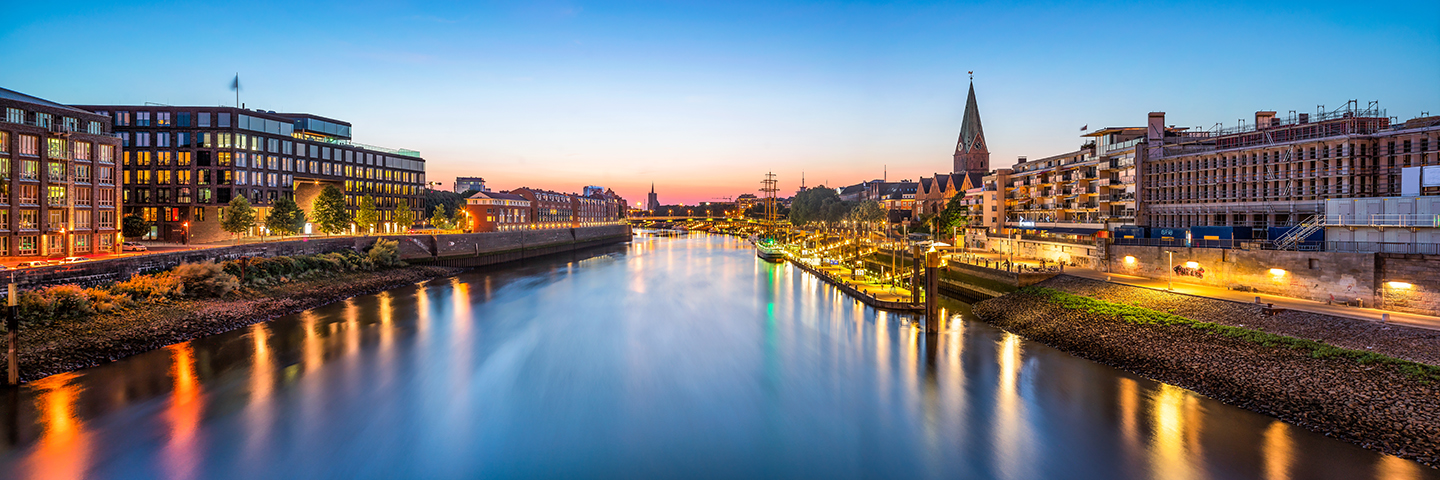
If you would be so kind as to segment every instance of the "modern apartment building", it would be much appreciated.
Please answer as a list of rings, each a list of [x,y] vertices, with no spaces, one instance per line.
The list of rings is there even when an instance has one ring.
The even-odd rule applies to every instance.
[[[1020,159],[997,185],[1005,194],[1003,234],[1012,230],[1037,237],[1071,241],[1090,242],[1102,231],[1123,225],[1134,225],[1136,220],[1137,156],[1143,156],[1142,148],[1146,139],[1144,127],[1107,127],[1082,135],[1087,140],[1078,150],[1035,160]]]
[[[1227,226],[1284,227],[1303,223],[1312,216],[1323,217],[1327,200],[1402,195],[1401,170],[1405,167],[1440,164],[1440,117],[1424,117],[1395,125],[1374,102],[1363,108],[1353,101],[1340,109],[1309,114],[1291,112],[1282,118],[1273,111],[1256,111],[1253,124],[1231,128],[1192,132],[1156,129],[1164,124],[1164,113],[1150,114],[1149,157],[1143,168],[1148,225],[1155,227]]]
[[[303,113],[285,113],[229,107],[206,107],[87,105],[78,107],[109,118],[124,143],[124,191],[125,213],[139,215],[152,225],[148,238],[166,241],[201,243],[221,240],[231,237],[220,226],[226,204],[236,195],[243,195],[264,212],[277,198],[292,197],[306,213],[313,211],[313,202],[323,188],[332,185],[343,190],[352,213],[363,196],[372,196],[381,212],[382,231],[396,231],[407,227],[390,224],[396,206],[407,204],[421,214],[426,161],[416,152],[365,145],[351,141],[351,123]]]
[[[485,181],[483,177],[457,177],[455,181],[453,189],[455,193],[464,193],[472,190],[482,192],[486,190]]]
[[[121,140],[112,133],[109,118],[20,93],[0,88],[0,107],[4,113],[0,126],[0,257],[61,257],[116,251],[120,241],[118,228],[121,203],[118,159],[122,152]]]

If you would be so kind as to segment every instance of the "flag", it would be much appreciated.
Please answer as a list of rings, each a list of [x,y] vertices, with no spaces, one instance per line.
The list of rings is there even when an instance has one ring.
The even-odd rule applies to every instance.
[[[1080,131],[1087,131],[1088,129],[1088,123],[1080,128]],[[237,78],[237,83],[238,81],[238,76]]]
[[[240,88],[238,73],[237,73],[233,80],[231,86],[230,84],[230,89],[238,92]]]

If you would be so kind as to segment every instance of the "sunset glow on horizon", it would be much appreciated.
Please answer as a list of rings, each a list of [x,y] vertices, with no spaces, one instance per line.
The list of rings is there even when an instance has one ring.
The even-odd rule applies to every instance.
[[[1233,126],[1258,110],[1314,112],[1320,103],[1335,108],[1350,99],[1374,100],[1400,121],[1440,109],[1440,35],[1434,27],[1440,3],[1402,2],[1382,10],[1351,2],[1172,4],[932,4],[848,3],[844,4],[568,2],[407,5],[362,1],[325,3],[252,2],[240,9],[201,2],[51,5],[37,2],[7,6],[7,15],[28,20],[0,27],[3,64],[27,67],[0,70],[0,85],[65,104],[233,105],[229,82],[238,71],[247,108],[311,113],[352,123],[355,142],[416,150],[427,160],[427,180],[449,187],[456,176],[481,176],[494,191],[529,186],[576,193],[588,184],[612,188],[634,206],[654,185],[662,204],[697,204],[756,192],[766,171],[777,173],[781,196],[793,195],[800,183],[838,187],[883,177],[893,181],[949,172],[971,70],[995,168],[1007,167],[1020,155],[1035,159],[1078,149],[1080,127],[1142,126],[1149,111],[1166,111],[1171,123],[1198,127]],[[1280,38],[1323,43],[1318,37],[1367,38],[1365,42],[1327,42],[1323,48],[1290,48],[1284,56],[1261,55],[1258,43]],[[1371,67],[1345,68],[1350,64],[1407,66],[1403,76]],[[103,58],[62,53],[103,48]],[[91,75],[41,75],[37,72],[96,72]],[[85,35],[55,35],[57,28]]]

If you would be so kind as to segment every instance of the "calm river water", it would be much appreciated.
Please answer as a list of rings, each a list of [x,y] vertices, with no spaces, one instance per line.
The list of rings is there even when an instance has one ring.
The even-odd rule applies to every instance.
[[[791,266],[759,262],[743,240],[695,234],[678,238],[639,237],[628,245],[528,261],[357,298],[244,329],[170,347],[92,369],[49,377],[9,393],[0,409],[0,478],[476,478],[483,477],[648,478],[909,478],[1402,479],[1437,478],[1436,470],[1343,443],[1164,384],[1156,383],[1026,341],[970,319],[968,305],[947,299],[945,331],[930,341],[904,316],[871,310]]]

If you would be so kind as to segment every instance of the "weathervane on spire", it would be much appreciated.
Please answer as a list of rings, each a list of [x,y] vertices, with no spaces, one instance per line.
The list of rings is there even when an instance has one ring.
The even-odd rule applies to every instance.
[[[973,80],[973,71],[968,71],[969,76],[970,80]]]

